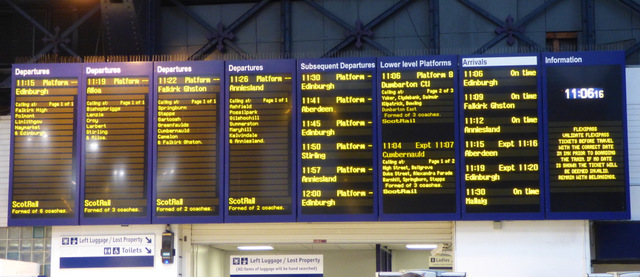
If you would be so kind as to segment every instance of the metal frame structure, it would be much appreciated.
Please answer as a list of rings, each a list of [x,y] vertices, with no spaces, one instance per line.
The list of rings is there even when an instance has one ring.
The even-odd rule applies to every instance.
[[[363,25],[360,19],[356,20],[355,27],[349,24],[317,3],[313,0],[303,0],[304,2],[312,7],[323,15],[336,23],[346,30],[345,33],[346,38],[332,49],[323,55],[322,57],[333,57],[340,51],[355,42],[356,48],[361,48],[363,41],[371,45],[386,55],[393,55],[393,52],[373,40],[372,37],[374,33],[372,29],[384,21],[401,8],[405,6],[413,0],[402,0],[398,2],[379,15],[369,23]]]
[[[514,23],[512,16],[510,14],[504,22],[476,4],[468,0],[458,0],[461,3],[498,26],[495,31],[498,35],[474,52],[476,54],[483,53],[504,39],[507,38],[509,46],[515,44],[515,38],[517,38],[531,47],[542,50],[543,48],[530,38],[523,33],[526,31],[525,25],[533,19],[541,14],[548,8],[557,3],[560,0],[551,0],[545,2],[517,22]]]
[[[640,13],[640,4],[637,3],[631,0],[618,0],[622,3],[637,13]],[[633,54],[639,51],[640,49],[640,42],[637,42],[637,43],[626,50],[626,56],[628,57]],[[592,2],[594,0],[583,0]],[[594,25],[593,29],[595,29],[595,23],[592,24]]]
[[[224,51],[225,46],[232,49],[246,59],[251,59],[250,55],[234,44],[231,40],[235,38],[233,31],[239,27],[263,8],[267,4],[271,2],[271,0],[262,0],[256,4],[233,22],[232,24],[225,28],[222,22],[220,21],[215,28],[211,26],[203,19],[187,7],[182,4],[177,0],[169,0],[192,19],[207,30],[209,33],[207,36],[208,42],[189,57],[189,60],[197,60],[204,59],[209,54],[214,46],[220,51]]]
[[[241,39],[234,34],[238,29],[250,19],[258,15],[268,3],[280,2],[281,49],[279,54],[283,58],[291,58],[293,37],[291,17],[293,3],[297,1],[306,4],[344,30],[344,39],[321,57],[334,57],[349,46],[354,45],[359,49],[366,43],[385,55],[393,55],[394,51],[385,47],[374,39],[374,29],[397,13],[401,9],[418,0],[400,0],[365,24],[359,18],[353,23],[349,23],[327,9],[315,0],[260,0],[232,23],[226,26],[220,21],[216,26],[212,26],[200,16],[179,0],[164,0],[176,7],[199,25],[206,29],[207,42],[200,49],[189,55],[189,60],[199,60],[204,59],[216,50],[222,52],[231,49],[245,59],[250,59],[254,56],[240,48],[235,41]],[[508,45],[514,45],[517,40],[534,50],[541,51],[545,48],[526,35],[526,25],[563,0],[548,0],[517,21],[510,15],[503,21],[471,0],[458,0],[456,1],[483,18],[496,25],[496,36],[474,51],[482,54],[506,39]],[[68,37],[98,11],[102,11],[104,17],[108,12],[104,10],[120,3],[118,1],[102,0],[63,32],[56,28],[52,31],[46,28],[33,17],[28,14],[12,0],[1,0],[21,15],[43,33],[46,46],[31,58],[30,62],[34,62],[44,55],[51,53],[57,54],[61,49],[73,57],[82,59],[69,45]],[[160,1],[154,0],[142,0],[144,6],[138,8],[147,12],[147,18],[140,30],[136,30],[137,26],[129,26],[135,31],[146,31],[145,49],[135,49],[136,55],[156,55],[156,34],[159,29],[157,21]],[[596,47],[595,5],[593,0],[582,0],[582,46],[587,49]],[[430,41],[428,47],[436,53],[440,53],[440,0],[423,0],[428,1],[429,9],[424,11],[430,26]],[[130,9],[109,10],[112,19],[103,19],[103,24],[111,24],[125,16],[116,14],[126,10],[128,19],[137,12]],[[632,0],[619,0],[615,2],[621,3],[636,13],[640,13],[640,4]],[[626,50],[627,57],[640,51],[640,41]],[[135,24],[132,19],[123,24],[117,25],[122,28]],[[124,4],[132,6],[132,0],[126,0]]]
[[[29,62],[34,62],[44,55],[52,51],[55,55],[59,52],[59,48],[62,48],[72,56],[80,58],[72,49],[67,46],[69,42],[68,36],[70,35],[91,16],[101,10],[100,4],[95,5],[90,11],[85,14],[68,28],[60,34],[60,27],[55,27],[54,33],[52,33],[35,19],[28,14],[17,5],[10,0],[4,0],[4,1],[27,20],[35,27],[44,33],[45,36],[43,40],[48,44],[34,56]]]

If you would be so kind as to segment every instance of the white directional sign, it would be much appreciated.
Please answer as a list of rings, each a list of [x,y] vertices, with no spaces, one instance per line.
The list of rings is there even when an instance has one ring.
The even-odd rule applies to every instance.
[[[251,256],[230,256],[230,270],[231,276],[258,275],[263,276],[268,275],[272,277],[286,276],[289,277],[293,276],[310,277],[323,277],[323,255],[253,255]]]
[[[115,235],[93,236],[62,236],[59,242],[61,268],[96,267],[124,267],[153,266],[153,259],[155,252],[155,234],[144,234],[140,235]]]

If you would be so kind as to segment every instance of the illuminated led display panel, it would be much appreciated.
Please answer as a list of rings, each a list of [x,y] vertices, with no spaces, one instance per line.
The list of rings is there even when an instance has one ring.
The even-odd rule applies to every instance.
[[[12,103],[8,222],[10,226],[100,224],[334,221],[567,219],[628,219],[630,215],[626,122],[625,53],[613,51],[508,55],[395,57],[282,60],[55,64],[15,64],[12,69]]]
[[[541,165],[543,157],[542,153],[541,108],[539,93],[540,75],[537,55],[518,56],[462,56],[460,60],[461,118],[460,132],[463,139],[461,145],[461,169],[462,186],[461,193],[463,212],[462,219],[486,219],[490,220],[509,219],[544,219],[542,175]]]
[[[300,102],[299,121],[300,166],[299,221],[377,220],[377,204],[375,158],[376,149],[374,136],[376,129],[375,113],[376,67],[374,57],[364,59],[308,59],[298,60],[298,73]]]
[[[547,217],[555,219],[629,219],[629,196],[626,127],[625,56],[622,52],[611,52],[548,53],[543,56],[545,80],[547,135],[548,174],[546,178],[548,187],[547,200]]]
[[[80,95],[79,95],[81,64],[15,64],[12,69],[12,99],[11,150],[8,224],[12,226],[25,225],[71,225],[78,224],[78,156],[77,109]]]
[[[295,187],[293,183],[295,172],[293,166],[295,159],[295,142],[293,136],[293,120],[295,97],[295,60],[264,60],[262,61],[227,61],[225,67],[227,83],[225,87],[227,111],[227,132],[226,137],[228,158],[226,163],[227,183],[225,206],[225,222],[295,221]]]
[[[153,215],[153,223],[187,223],[222,222],[221,203],[221,187],[220,182],[222,174],[220,140],[222,122],[220,114],[221,90],[224,78],[224,63],[220,61],[205,61],[203,62],[162,62],[154,63],[154,86],[157,100],[154,104],[155,118],[154,150],[155,156]]]
[[[84,64],[83,76],[86,86],[83,93],[86,97],[83,106],[81,120],[85,123],[82,129],[84,140],[83,151],[82,210],[80,224],[111,224],[150,223],[150,169],[151,145],[150,141],[151,111],[151,104],[154,99],[151,93],[152,72],[153,67],[151,62],[130,63],[92,63]]]
[[[451,220],[460,219],[456,164],[457,90],[457,56],[425,56],[423,57],[390,57],[378,58],[378,92],[381,141],[379,166],[381,175],[380,220]]]

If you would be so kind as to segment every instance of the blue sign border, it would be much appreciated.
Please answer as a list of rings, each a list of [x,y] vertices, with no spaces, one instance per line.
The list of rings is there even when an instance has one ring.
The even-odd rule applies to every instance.
[[[154,255],[150,256],[129,256],[107,257],[61,257],[59,261],[61,269],[78,268],[111,268],[134,267],[154,267]]]

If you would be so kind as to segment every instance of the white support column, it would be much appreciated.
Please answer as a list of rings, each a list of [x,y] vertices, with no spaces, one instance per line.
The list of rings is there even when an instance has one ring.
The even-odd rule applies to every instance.
[[[582,277],[590,270],[591,265],[590,258],[589,221],[577,221],[505,221],[495,225],[493,221],[461,221],[456,223],[455,232],[455,263],[454,270],[460,272],[467,272],[467,277],[484,277],[507,276],[532,277],[547,276]]]

